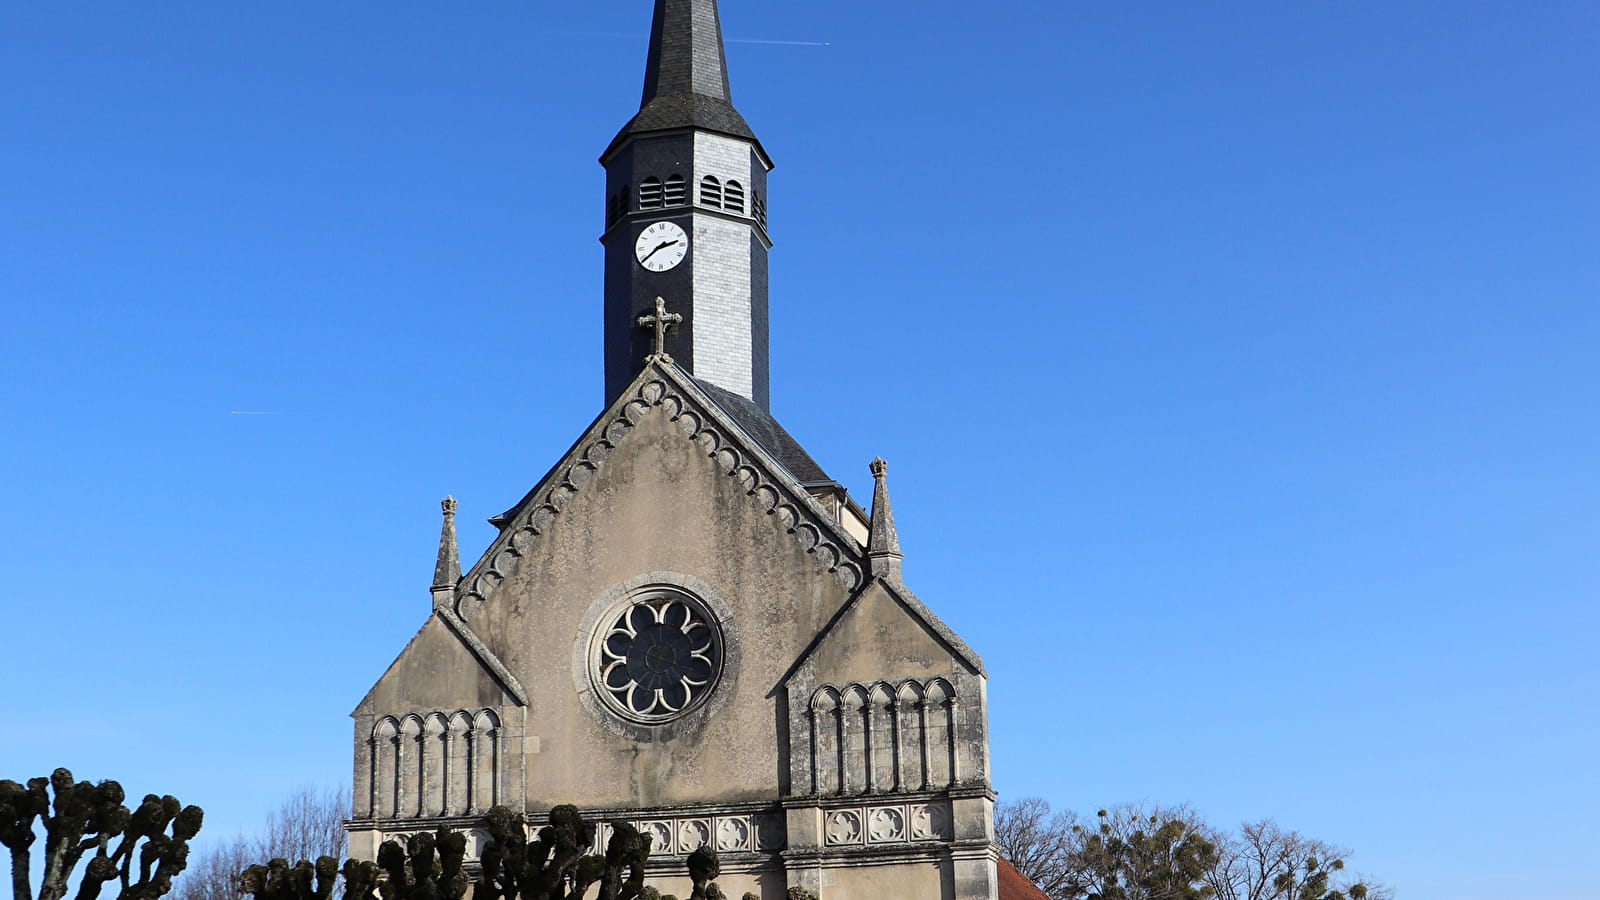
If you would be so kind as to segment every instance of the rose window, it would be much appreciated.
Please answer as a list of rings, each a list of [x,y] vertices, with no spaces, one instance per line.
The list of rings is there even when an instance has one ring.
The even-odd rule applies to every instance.
[[[636,597],[608,623],[598,642],[595,674],[599,696],[614,710],[627,718],[646,724],[669,721],[697,706],[714,686],[722,666],[721,635],[710,614],[695,598],[674,589],[653,588]]]

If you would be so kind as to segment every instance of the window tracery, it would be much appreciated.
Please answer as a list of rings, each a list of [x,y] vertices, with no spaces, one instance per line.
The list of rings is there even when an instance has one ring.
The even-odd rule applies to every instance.
[[[699,599],[676,587],[655,585],[634,592],[619,611],[603,620],[605,629],[595,639],[591,672],[599,697],[612,712],[628,720],[644,724],[658,724],[678,718],[702,703],[715,685],[722,668],[722,635],[714,617]]]

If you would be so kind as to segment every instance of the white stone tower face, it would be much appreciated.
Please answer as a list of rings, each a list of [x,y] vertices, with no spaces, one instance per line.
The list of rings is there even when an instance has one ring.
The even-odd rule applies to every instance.
[[[617,136],[600,160],[607,170],[605,296],[606,401],[610,401],[638,374],[651,350],[650,336],[639,331],[637,319],[653,310],[657,296],[685,320],[669,334],[665,349],[671,358],[697,378],[750,400],[764,409],[768,407],[768,313],[766,203],[767,174],[773,165],[741,115],[731,106],[719,18],[714,0],[658,0],[641,110]],[[661,239],[644,234],[660,222],[677,227]],[[675,239],[687,244],[687,252],[677,259]]]

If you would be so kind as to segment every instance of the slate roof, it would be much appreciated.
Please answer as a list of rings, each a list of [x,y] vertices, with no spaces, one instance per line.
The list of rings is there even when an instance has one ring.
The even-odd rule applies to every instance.
[[[727,102],[731,101],[725,54],[716,0],[656,0],[643,97],[640,108],[645,108],[658,97],[685,94],[698,94]]]
[[[657,0],[640,111],[616,136],[601,159],[609,158],[628,138],[639,134],[694,128],[752,140],[760,146],[748,124],[732,104],[723,40],[716,0]]]
[[[731,419],[786,469],[801,485],[830,484],[836,483],[782,426],[765,410],[751,400],[696,378],[695,383]]]

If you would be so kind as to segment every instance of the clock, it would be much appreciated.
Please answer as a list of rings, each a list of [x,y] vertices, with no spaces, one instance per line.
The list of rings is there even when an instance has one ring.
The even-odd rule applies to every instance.
[[[671,222],[654,222],[644,229],[637,239],[635,250],[636,258],[642,267],[653,272],[663,272],[675,268],[685,257],[689,248],[689,237],[681,227]]]

